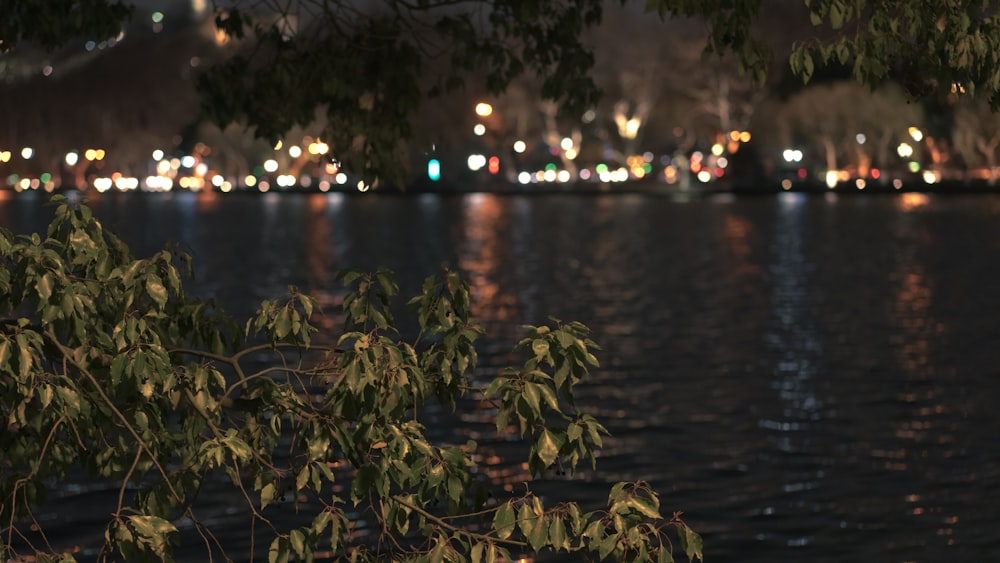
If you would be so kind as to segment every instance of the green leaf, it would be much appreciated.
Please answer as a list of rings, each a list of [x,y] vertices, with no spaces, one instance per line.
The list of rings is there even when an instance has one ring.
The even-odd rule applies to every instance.
[[[610,553],[615,550],[618,540],[618,536],[614,535],[610,535],[605,537],[600,541],[598,549],[599,556],[602,560],[607,558]]]
[[[289,535],[289,542],[294,553],[300,558],[304,556],[305,552],[305,537],[301,530],[297,529],[292,529]]]
[[[523,397],[531,411],[536,415],[540,414],[541,409],[540,394],[538,389],[539,385],[531,382],[527,382],[524,384]]]
[[[44,301],[49,299],[52,294],[52,273],[46,273],[39,278],[35,286],[37,292],[40,299]]]
[[[158,275],[153,274],[148,277],[145,285],[147,294],[162,308],[167,302],[167,290]]]
[[[528,503],[523,503],[517,511],[517,524],[522,533],[527,536],[532,532],[537,523],[537,518]]]
[[[540,551],[546,544],[549,537],[549,529],[546,520],[540,515],[536,515],[534,524],[526,535],[529,544],[533,550]]]
[[[568,442],[575,442],[579,441],[582,436],[583,430],[583,425],[578,422],[573,422],[567,426],[566,430]]]
[[[804,83],[808,83],[814,72],[815,68],[813,59],[810,53],[803,51],[801,58],[801,76]]]
[[[662,518],[658,510],[658,503],[655,499],[638,495],[630,497],[625,503],[641,514],[652,519],[660,519]]]
[[[555,517],[552,521],[549,527],[549,542],[555,550],[570,550],[570,543],[566,533],[565,523],[561,517]]]
[[[261,508],[262,510],[273,501],[275,494],[275,485],[272,483],[266,483],[261,490]]]
[[[463,496],[464,487],[460,478],[456,475],[451,475],[447,481],[448,498],[456,503],[460,502]]]
[[[271,543],[268,554],[268,563],[286,563],[289,559],[290,553],[289,555],[288,543],[286,539],[281,537],[277,537]]]
[[[680,545],[691,562],[696,558],[704,562],[702,551],[703,549],[703,542],[701,536],[685,525],[678,532]]]
[[[54,393],[52,385],[45,384],[39,387],[38,394],[39,398],[43,409],[47,408],[51,402]]]
[[[55,389],[56,394],[71,416],[75,416],[79,414],[81,410],[81,402],[78,393],[72,388],[61,386],[57,386]]]
[[[843,27],[845,14],[843,13],[843,9],[837,2],[831,3],[829,15],[831,26],[834,30],[838,30]]]
[[[556,412],[561,412],[557,398],[552,388],[545,384],[538,385],[538,389],[549,408]]]
[[[310,478],[311,473],[309,464],[302,466],[302,469],[298,473],[296,479],[296,491],[299,491],[306,487]]]
[[[292,322],[289,309],[286,307],[279,312],[274,321],[274,337],[281,340],[291,332]]]
[[[556,462],[558,456],[559,448],[561,447],[555,435],[548,429],[544,429],[541,434],[536,444],[536,450],[537,454],[547,468]]]
[[[18,374],[21,379],[25,378],[31,369],[33,361],[31,351],[28,345],[27,341],[24,337],[24,333],[20,333],[15,337],[19,350],[19,357]]]
[[[498,508],[494,516],[493,528],[496,533],[498,538],[503,539],[507,539],[512,534],[516,520],[515,512],[513,506],[512,501],[507,501]]]
[[[536,358],[542,358],[549,350],[549,344],[546,340],[542,339],[535,339],[532,343],[532,350]]]

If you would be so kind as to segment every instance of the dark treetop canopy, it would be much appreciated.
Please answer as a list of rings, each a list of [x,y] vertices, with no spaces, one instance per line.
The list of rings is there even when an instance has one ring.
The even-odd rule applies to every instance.
[[[582,37],[585,30],[601,21],[603,0],[385,0],[376,3],[347,0],[224,0],[216,3],[216,25],[234,40],[225,59],[198,76],[205,114],[220,124],[245,123],[260,137],[275,140],[292,127],[321,121],[327,125],[324,137],[347,167],[370,176],[396,172],[399,144],[412,136],[411,118],[423,99],[460,87],[497,93],[523,73],[540,76],[543,97],[558,101],[565,112],[580,112],[593,104],[599,92],[588,74],[595,58]],[[663,18],[688,17],[703,21],[707,32],[706,50],[711,53],[732,52],[757,80],[763,80],[775,46],[788,53],[791,69],[806,82],[822,64],[852,66],[855,79],[872,86],[889,77],[898,78],[915,97],[953,88],[990,98],[995,108],[1000,81],[1000,27],[993,2],[981,0],[646,0],[645,9]],[[76,37],[104,38],[116,35],[134,8],[117,0],[47,0],[5,2],[0,19],[0,50],[8,52],[26,45],[51,50]],[[794,34],[805,40],[767,37],[757,22],[784,16],[791,4],[803,2],[812,20]]]

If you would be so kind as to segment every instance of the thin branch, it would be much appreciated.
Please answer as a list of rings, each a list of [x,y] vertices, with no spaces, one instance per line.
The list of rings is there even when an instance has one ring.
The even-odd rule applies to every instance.
[[[176,490],[170,480],[168,473],[130,422],[106,393],[96,377],[73,357],[73,351],[60,342],[54,333],[53,328],[49,327],[46,332],[50,341],[71,364],[78,369],[93,386],[109,408],[116,416],[140,446],[140,449],[145,450],[156,467],[176,500],[183,502],[183,498]]]
[[[142,454],[142,449],[137,447],[135,459],[124,477],[119,491],[118,502],[116,510],[114,514],[115,518],[119,517],[122,511],[124,502],[124,495],[129,481],[134,472],[137,467]]]
[[[520,547],[530,547],[529,543],[516,540],[506,539],[501,539],[495,536],[473,532],[459,526],[456,526],[416,505],[410,503],[399,496],[393,495],[391,499],[419,514],[435,524],[452,532],[473,539],[484,541],[488,541]]]

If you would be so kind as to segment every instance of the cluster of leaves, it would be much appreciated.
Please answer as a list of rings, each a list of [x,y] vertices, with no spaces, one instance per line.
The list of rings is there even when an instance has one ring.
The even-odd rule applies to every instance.
[[[807,0],[812,24],[825,32],[797,45],[790,59],[791,69],[808,82],[817,66],[828,64],[850,65],[855,79],[864,84],[875,85],[889,77],[899,77],[912,96],[921,97],[937,92],[959,91],[973,93],[978,91],[996,110],[1000,104],[1000,16],[994,3],[983,0],[918,0],[903,2],[891,2],[860,0]]]
[[[202,487],[230,488],[253,522],[248,539],[252,550],[259,527],[269,536],[268,561],[311,560],[320,557],[357,560],[476,561],[510,560],[510,550],[581,552],[621,561],[673,561],[672,537],[689,558],[701,558],[702,540],[677,516],[662,518],[657,495],[643,482],[615,484],[605,509],[585,512],[575,503],[546,504],[530,492],[497,498],[475,463],[476,442],[457,446],[431,441],[421,416],[429,403],[459,407],[471,392],[492,403],[499,431],[528,437],[528,465],[533,474],[574,469],[580,459],[594,460],[605,428],[573,405],[573,388],[597,362],[587,328],[576,322],[530,328],[520,347],[528,356],[521,369],[508,369],[482,390],[470,381],[482,330],[469,314],[469,288],[453,271],[429,279],[411,303],[419,320],[420,334],[408,342],[396,332],[390,305],[398,289],[389,271],[341,276],[350,289],[342,304],[346,330],[329,350],[312,345],[316,301],[292,288],[286,298],[264,301],[242,331],[213,304],[186,296],[181,273],[187,258],[164,250],[147,259],[134,259],[120,239],[102,229],[87,207],[74,208],[59,199],[47,236],[15,236],[0,230],[0,421],[0,451],[0,558],[74,561],[70,548],[47,536],[36,511],[82,469],[119,488],[95,513],[108,512],[101,560],[168,561],[182,536],[175,523],[187,521],[202,538],[207,556],[226,551],[200,515],[207,508],[197,501]],[[378,533],[365,537],[352,533],[359,520],[377,523]],[[296,517],[281,511],[294,504]],[[244,342],[255,334],[260,344]]]
[[[328,125],[322,134],[346,167],[365,174],[370,183],[378,173],[397,171],[395,149],[412,135],[411,120],[422,100],[462,86],[471,74],[483,83],[474,88],[499,93],[516,77],[530,71],[544,78],[542,96],[564,102],[569,111],[581,111],[596,102],[597,89],[588,74],[594,58],[581,41],[582,30],[601,21],[601,0],[481,0],[459,3],[449,0],[391,1],[362,13],[328,1],[298,0],[283,7],[279,17],[250,0],[229,6],[216,20],[219,28],[234,38],[250,38],[251,49],[244,50],[202,74],[198,81],[206,113],[222,126],[232,122],[246,123],[260,136],[275,141],[294,126],[314,124],[318,113]]]
[[[864,85],[877,86],[889,78],[899,79],[911,95],[919,98],[938,92],[979,93],[990,101],[994,110],[1000,108],[1000,16],[994,3],[987,0],[803,0],[815,29],[808,38],[791,45],[789,60],[791,70],[806,82],[825,64],[851,67],[855,79]],[[755,79],[762,82],[771,51],[753,32],[753,26],[764,16],[762,0],[646,0],[647,10],[657,12],[663,17],[674,15],[697,17],[705,21],[709,34],[707,52],[734,52]]]
[[[62,46],[70,39],[93,35],[103,39],[116,36],[121,32],[123,22],[131,16],[134,9],[131,3],[118,0],[49,0],[45,1],[21,1],[5,2],[0,9],[0,54],[12,50],[24,43],[43,49],[51,50]]]

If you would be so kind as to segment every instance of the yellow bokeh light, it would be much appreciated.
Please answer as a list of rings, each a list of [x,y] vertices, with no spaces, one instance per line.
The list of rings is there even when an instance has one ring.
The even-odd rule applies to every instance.
[[[483,102],[479,102],[475,107],[475,112],[478,116],[485,117],[490,116],[493,112],[493,107],[489,103]]]

